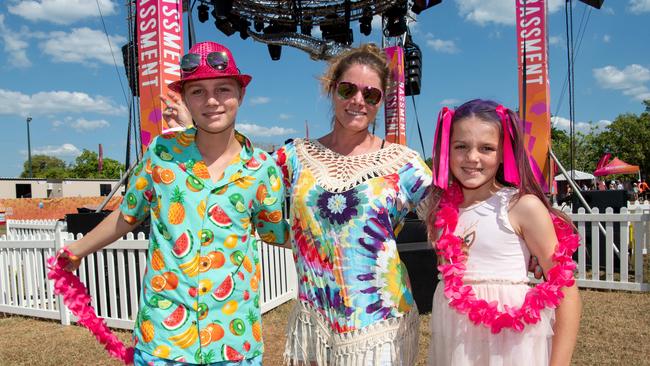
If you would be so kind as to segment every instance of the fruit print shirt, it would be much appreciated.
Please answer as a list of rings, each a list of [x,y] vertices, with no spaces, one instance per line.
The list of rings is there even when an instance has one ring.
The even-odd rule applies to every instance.
[[[150,242],[137,322],[133,333],[137,349],[163,358],[180,360],[191,363],[208,363],[252,358],[263,352],[259,303],[260,267],[254,230],[267,242],[285,242],[286,225],[281,212],[284,188],[277,166],[266,152],[252,147],[248,139],[236,132],[236,138],[242,145],[242,150],[214,183],[194,141],[196,130],[192,128],[182,132],[159,136],[152,142],[131,178],[121,209],[126,222],[133,223],[151,216]]]
[[[416,152],[402,145],[392,144],[376,152],[354,156],[344,156],[330,150],[315,140],[298,139],[277,151],[276,160],[282,171],[291,200],[290,211],[291,238],[299,282],[299,298],[324,316],[333,331],[340,333],[356,330],[385,319],[403,316],[411,310],[414,303],[407,271],[398,254],[395,239],[406,214],[415,208],[425,197],[431,183],[431,172]]]

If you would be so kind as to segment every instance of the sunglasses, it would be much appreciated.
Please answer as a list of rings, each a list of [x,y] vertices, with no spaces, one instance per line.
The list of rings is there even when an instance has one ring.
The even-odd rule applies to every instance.
[[[228,57],[226,52],[212,52],[206,55],[206,63],[212,68],[219,71],[225,70],[228,66]],[[183,56],[180,63],[181,70],[185,73],[192,73],[200,66],[202,57],[200,54],[189,53]]]
[[[381,90],[377,88],[369,86],[361,85],[356,84],[351,82],[342,81],[337,83],[336,93],[343,99],[347,100],[353,97],[360,91],[364,100],[367,104],[376,105],[381,101],[383,94]]]

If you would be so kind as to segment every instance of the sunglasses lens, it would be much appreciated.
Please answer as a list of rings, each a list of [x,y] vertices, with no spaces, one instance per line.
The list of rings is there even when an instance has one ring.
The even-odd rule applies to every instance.
[[[201,58],[201,56],[197,54],[187,54],[182,57],[180,65],[181,65],[181,69],[183,72],[190,73],[196,70],[200,64]]]
[[[224,70],[227,68],[228,64],[228,60],[227,56],[225,52],[212,52],[207,55],[207,61],[208,65],[217,70]]]
[[[352,97],[357,93],[358,89],[356,85],[352,83],[346,82],[341,82],[338,84],[337,91],[338,95],[343,99],[348,99]]]
[[[378,104],[380,101],[382,96],[382,92],[378,89],[373,87],[366,87],[363,92],[362,94],[364,99],[366,103],[374,105]]]

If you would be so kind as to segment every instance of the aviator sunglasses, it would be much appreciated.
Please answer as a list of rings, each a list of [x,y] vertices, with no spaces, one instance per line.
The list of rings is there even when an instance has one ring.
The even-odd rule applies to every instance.
[[[380,89],[371,86],[359,85],[351,82],[343,81],[337,83],[336,93],[343,99],[346,100],[352,98],[360,90],[364,100],[367,104],[376,105],[381,101],[383,93]]]
[[[212,52],[207,54],[206,59],[206,63],[212,68],[216,70],[221,71],[225,70],[228,66],[228,55],[224,52]],[[182,57],[180,65],[181,69],[184,73],[191,73],[197,70],[201,62],[202,55],[193,53],[188,53]]]

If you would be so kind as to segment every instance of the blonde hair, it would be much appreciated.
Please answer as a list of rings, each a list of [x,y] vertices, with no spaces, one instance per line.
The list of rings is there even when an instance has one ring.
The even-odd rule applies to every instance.
[[[387,63],[387,58],[385,54],[378,46],[373,43],[367,43],[355,48],[345,51],[333,58],[329,60],[329,65],[325,73],[320,79],[324,93],[331,97],[335,86],[340,80],[342,76],[348,69],[354,65],[361,65],[368,66],[377,73],[381,81],[381,88],[384,93],[388,84],[389,70]]]

